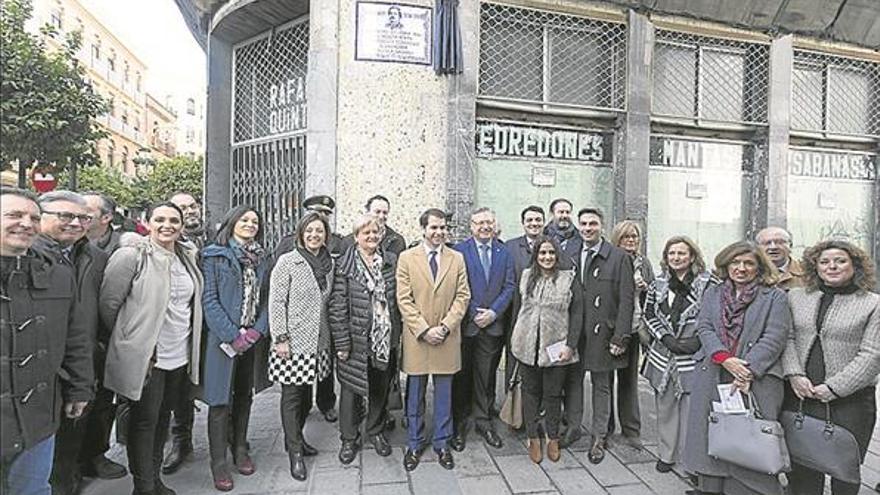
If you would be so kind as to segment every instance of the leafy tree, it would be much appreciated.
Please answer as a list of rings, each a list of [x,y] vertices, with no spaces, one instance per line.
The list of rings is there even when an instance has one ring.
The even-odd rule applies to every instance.
[[[76,32],[66,35],[59,49],[49,52],[42,37],[25,30],[25,23],[32,15],[32,0],[3,0],[0,4],[0,45],[3,51],[0,60],[0,167],[7,168],[14,159],[20,162],[19,182],[23,181],[28,166],[35,162],[46,165],[55,163],[55,171],[64,170],[70,164],[83,165],[99,163],[95,147],[97,140],[107,135],[93,120],[109,110],[108,102],[96,93],[86,77],[85,68],[78,63],[75,55],[81,44],[81,33]],[[41,29],[44,34],[58,36],[52,27],[47,26]]]
[[[143,197],[150,202],[164,200],[167,196],[176,191],[186,191],[198,198],[202,197],[203,181],[203,158],[194,158],[187,156],[180,156],[170,159],[162,160],[153,168],[145,178],[143,186]]]
[[[138,206],[138,197],[134,183],[118,169],[101,166],[78,167],[77,176],[77,190],[81,192],[90,191],[97,191],[111,196],[121,206],[127,208]],[[64,172],[58,177],[59,187],[65,187],[69,180],[68,172]]]

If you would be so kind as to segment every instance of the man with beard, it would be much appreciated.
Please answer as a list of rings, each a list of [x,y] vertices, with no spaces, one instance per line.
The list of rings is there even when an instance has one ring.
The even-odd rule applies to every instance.
[[[76,309],[91,337],[90,345],[93,351],[95,376],[99,378],[103,375],[103,354],[109,335],[98,319],[98,303],[100,287],[108,257],[103,251],[89,242],[85,235],[93,219],[82,196],[73,192],[60,190],[43,194],[38,201],[43,213],[41,223],[41,233],[33,245],[54,257],[57,263],[70,267],[75,276]],[[127,474],[125,467],[107,459],[105,455],[109,448],[109,431],[112,426],[114,410],[112,393],[99,386],[99,392],[90,406],[84,413],[84,418],[62,419],[56,438],[51,482],[54,494],[73,494],[77,492],[82,475],[108,479],[121,478]],[[86,442],[88,431],[106,431],[104,441]],[[65,381],[62,386],[69,386]]]
[[[117,205],[115,201],[107,195],[96,192],[88,192],[81,195],[85,201],[88,212],[92,217],[92,221],[89,226],[86,235],[92,243],[109,255],[113,253],[119,244],[120,233],[114,229],[112,223]]]
[[[577,228],[572,224],[571,217],[573,207],[571,202],[564,198],[559,198],[554,200],[550,204],[550,212],[553,217],[552,221],[544,228],[544,233],[548,236],[553,238],[560,244],[560,249],[565,250],[570,240],[577,239]]]
[[[8,494],[48,493],[60,411],[69,421],[81,417],[93,395],[94,381],[90,330],[84,317],[96,318],[79,309],[76,283],[71,265],[58,261],[61,252],[70,248],[49,252],[34,247],[41,225],[41,211],[35,196],[30,192],[18,189],[1,188],[0,198],[3,208],[0,218],[0,354],[3,364],[0,371],[0,491]],[[77,224],[89,220],[83,210],[69,211],[55,203],[43,213],[63,224]],[[83,236],[84,229],[66,229],[59,226],[56,230],[65,240]]]
[[[192,433],[195,405],[191,395],[187,393],[173,409],[173,419],[171,429],[172,446],[165,458],[162,468],[162,474],[171,474],[179,470],[183,463],[191,459],[193,450]],[[181,237],[182,241],[191,243],[200,250],[211,241],[210,229],[206,228],[202,217],[201,206],[192,193],[178,191],[169,196],[168,201],[176,205],[183,213],[184,230]]]
[[[798,260],[791,257],[792,236],[788,231],[780,227],[770,226],[759,231],[755,239],[757,243],[779,270],[782,275],[775,286],[786,291],[795,287],[802,287],[805,282],[806,275]]]

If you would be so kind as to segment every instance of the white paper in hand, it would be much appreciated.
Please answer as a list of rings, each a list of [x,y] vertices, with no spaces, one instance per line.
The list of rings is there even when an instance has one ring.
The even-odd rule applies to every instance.
[[[562,361],[560,354],[565,349],[566,345],[566,341],[561,341],[551,345],[545,348],[551,363],[554,363]]]
[[[733,414],[742,414],[748,412],[742,398],[742,394],[737,390],[735,388],[733,384],[719,384],[717,388],[721,402],[722,410],[724,413]]]

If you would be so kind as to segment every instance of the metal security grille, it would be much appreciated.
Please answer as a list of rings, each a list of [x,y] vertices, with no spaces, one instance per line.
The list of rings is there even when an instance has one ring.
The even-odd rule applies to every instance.
[[[625,110],[626,53],[627,28],[624,24],[593,20],[581,17],[483,2],[481,6],[481,32],[479,90],[481,97],[602,109]]]
[[[283,25],[234,47],[233,56],[233,86],[231,200],[233,206],[244,204],[254,205],[264,216],[265,242],[267,248],[272,249],[283,236],[292,233],[298,220],[305,187],[306,143],[305,131],[307,124],[305,83],[308,63],[309,33],[308,17]]]
[[[795,50],[792,79],[792,129],[808,131],[823,131],[851,135],[874,136],[880,135],[880,64],[808,51]]]
[[[298,130],[306,128],[305,97],[305,77],[307,72],[309,39],[309,25],[307,21],[296,21],[273,31],[260,35],[234,48],[233,81],[234,112],[232,133],[234,144]]]
[[[282,237],[294,231],[304,193],[306,137],[303,133],[298,135],[266,142],[235,147],[232,153],[232,205],[248,204],[254,206],[263,214],[265,242],[267,248],[272,250]]]
[[[769,45],[714,38],[666,30],[657,30],[653,67],[653,111],[654,115],[694,118],[725,122],[760,124],[767,123],[769,67]]]

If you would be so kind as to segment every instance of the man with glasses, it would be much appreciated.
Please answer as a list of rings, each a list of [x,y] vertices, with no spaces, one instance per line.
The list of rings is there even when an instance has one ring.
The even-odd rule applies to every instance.
[[[19,189],[1,188],[0,199],[3,207],[0,216],[0,354],[3,364],[0,371],[0,493],[48,493],[60,408],[68,421],[81,417],[93,394],[94,379],[90,335],[94,331],[83,318],[97,318],[80,310],[86,306],[79,302],[72,264],[59,261],[65,248],[76,244],[77,230],[81,238],[89,216],[76,207],[76,201],[59,200],[47,202],[46,227],[64,241],[51,240],[61,249],[49,252],[34,245],[41,228],[41,210],[33,193]],[[71,259],[79,252],[72,248],[66,255]],[[57,408],[58,401],[62,401],[63,407]]]
[[[92,368],[99,379],[103,374],[103,362],[101,348],[105,348],[110,333],[104,329],[98,317],[99,292],[108,255],[89,241],[86,234],[93,219],[83,197],[71,191],[58,190],[44,194],[38,200],[42,210],[41,231],[35,242],[35,246],[54,257],[56,262],[68,266],[73,271],[76,283],[76,310],[89,332],[94,359]],[[77,492],[82,475],[108,479],[121,478],[127,474],[125,467],[106,458],[105,454],[109,448],[109,441],[104,445],[86,445],[85,438],[93,419],[108,429],[112,426],[113,393],[102,388],[82,418],[62,420],[56,436],[53,468],[51,481],[54,494],[73,494]],[[62,386],[69,386],[63,381]]]
[[[795,287],[802,287],[805,282],[805,273],[798,261],[791,256],[792,235],[786,230],[779,227],[772,226],[762,229],[756,236],[756,241],[781,273],[781,277],[776,286],[785,291]]]

